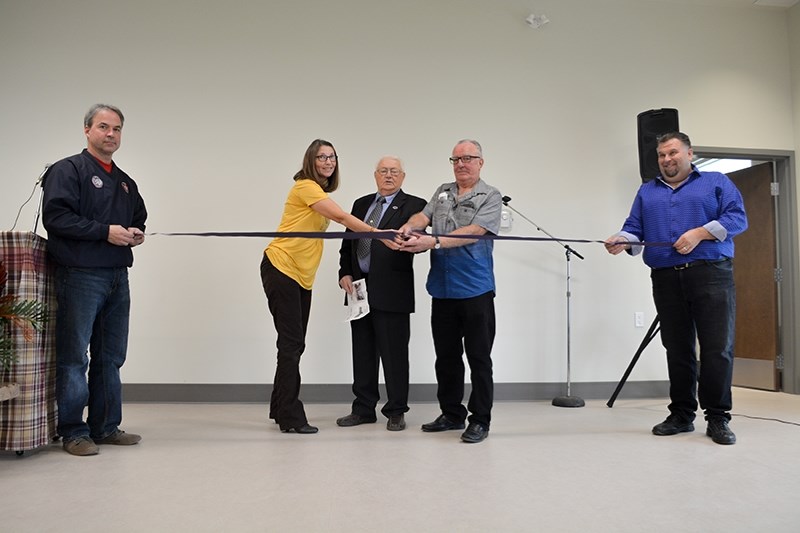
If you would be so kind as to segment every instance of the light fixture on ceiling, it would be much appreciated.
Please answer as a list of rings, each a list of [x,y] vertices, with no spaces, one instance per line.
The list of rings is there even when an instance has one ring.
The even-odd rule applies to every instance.
[[[784,7],[789,8],[793,6],[798,3],[798,0],[753,0],[753,4],[755,5],[773,7]]]
[[[525,20],[530,27],[534,29],[538,29],[550,22],[546,15],[542,14],[538,15],[531,13]]]

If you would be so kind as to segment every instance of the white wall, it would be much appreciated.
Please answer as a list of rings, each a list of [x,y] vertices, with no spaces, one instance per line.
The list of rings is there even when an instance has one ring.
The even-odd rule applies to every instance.
[[[552,21],[538,31],[523,22],[534,4],[526,0],[396,0],[282,1],[140,0],[136,2],[0,0],[0,159],[3,163],[0,225],[7,230],[44,164],[77,152],[85,145],[81,122],[84,111],[97,100],[121,106],[127,118],[117,163],[138,181],[150,212],[148,231],[275,231],[292,177],[309,142],[318,136],[332,140],[340,154],[343,185],[332,197],[347,209],[355,198],[373,190],[372,167],[381,154],[400,154],[407,166],[406,191],[428,198],[439,183],[453,179],[448,157],[455,141],[466,136],[481,140],[485,153],[484,179],[514,199],[511,205],[560,238],[603,239],[620,228],[639,183],[635,115],[651,108],[677,107],[682,128],[701,146],[798,150],[798,96],[796,39],[791,62],[787,10],[754,7],[744,1],[538,0],[534,8]],[[264,239],[170,238],[152,235],[137,251],[132,276],[133,308],[129,357],[123,376],[126,383],[269,383],[274,372],[274,332],[260,284],[258,266]],[[563,250],[552,243],[496,243],[498,335],[494,355],[497,382],[558,382],[566,379],[565,266]],[[639,259],[608,256],[598,243],[574,246],[587,260],[572,259],[572,380],[617,381],[646,330],[633,327],[633,312],[644,311],[647,325],[654,317],[647,269]],[[307,351],[301,366],[305,383],[347,383],[351,380],[349,334],[336,281],[338,242],[327,241],[315,288]],[[412,383],[434,382],[428,299],[423,286],[429,258],[417,257],[418,312],[412,318]],[[663,350],[655,341],[637,366],[631,380],[666,380]],[[543,236],[517,216],[512,234]],[[34,208],[23,211],[23,229],[31,228]]]
[[[800,158],[796,157],[800,154],[800,3],[789,10],[789,15],[787,19],[787,25],[789,29],[790,41],[790,60],[791,58],[793,118],[795,135],[794,140],[795,162],[795,176],[800,176]],[[785,390],[795,392],[800,391],[800,376],[797,371],[797,366],[800,362],[795,359],[793,365],[787,357],[787,370],[784,374],[784,382]],[[792,324],[784,325],[784,332],[787,327],[792,328],[794,332],[800,331],[800,317]],[[800,188],[795,188],[797,198],[796,205],[800,205]],[[798,343],[795,339],[795,354],[800,352],[797,348]],[[795,286],[800,285],[800,279],[795,278]]]
[[[795,156],[800,155],[800,3],[789,10],[787,20],[787,24],[789,33],[790,53],[791,89],[792,93],[792,113],[795,133],[794,144]],[[796,157],[796,175],[800,177],[800,157]],[[798,188],[798,199],[800,199],[800,188]]]

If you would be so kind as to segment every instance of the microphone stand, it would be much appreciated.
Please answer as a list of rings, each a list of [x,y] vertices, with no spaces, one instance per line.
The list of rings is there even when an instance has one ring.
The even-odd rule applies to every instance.
[[[653,339],[660,330],[659,319],[657,314],[654,320],[639,346],[616,388],[606,405],[611,409],[628,378],[643,351]]]
[[[559,244],[565,249],[566,263],[566,298],[567,320],[567,366],[566,395],[557,397],[552,400],[552,405],[560,407],[582,407],[586,404],[583,399],[577,396],[571,395],[571,311],[570,307],[571,297],[570,283],[571,277],[570,264],[571,254],[582,260],[586,259],[567,244],[563,243],[537,224],[516,209],[509,205],[511,198],[507,196],[502,197],[503,204],[535,227],[539,231],[543,233]]]
[[[43,196],[44,180],[45,176],[52,165],[50,164],[46,164],[44,169],[37,179],[35,186],[40,185],[39,197],[37,207],[34,224],[32,231],[32,233],[36,233],[38,227],[38,223],[42,207]]]

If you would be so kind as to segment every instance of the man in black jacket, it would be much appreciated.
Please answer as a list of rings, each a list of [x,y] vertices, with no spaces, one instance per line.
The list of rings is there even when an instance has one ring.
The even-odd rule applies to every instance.
[[[388,400],[380,411],[388,418],[387,430],[400,431],[406,428],[404,413],[408,411],[410,314],[414,311],[414,295],[413,254],[393,250],[376,240],[350,240],[344,239],[340,251],[339,285],[348,293],[353,293],[353,281],[363,278],[366,282],[370,313],[366,317],[351,321],[353,364],[353,392],[355,396],[350,414],[337,420],[337,425],[345,427],[377,422],[375,408],[380,397],[378,384],[379,362],[383,365]],[[422,210],[427,202],[421,198],[404,193],[401,189],[405,176],[401,160],[388,156],[379,161],[374,174],[378,192],[360,198],[354,202],[351,213],[379,229],[399,229],[411,215]]]
[[[141,437],[118,429],[122,418],[120,370],[126,359],[130,303],[128,269],[133,263],[132,247],[143,243],[147,212],[135,182],[113,162],[112,157],[120,145],[124,118],[119,108],[98,103],[90,109],[83,122],[88,147],[80,153],[57,162],[50,169],[44,180],[43,224],[48,233],[48,253],[56,265],[55,286],[57,295],[56,334],[56,391],[58,410],[58,433],[62,437],[64,449],[71,454],[82,456],[98,454],[98,444],[132,445],[140,441]],[[85,422],[82,416],[87,405],[89,414]]]

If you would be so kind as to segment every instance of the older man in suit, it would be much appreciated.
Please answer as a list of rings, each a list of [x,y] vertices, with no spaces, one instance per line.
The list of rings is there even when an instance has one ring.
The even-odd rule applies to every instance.
[[[383,364],[387,401],[380,412],[387,417],[387,430],[400,431],[406,428],[404,413],[408,411],[410,314],[414,311],[414,295],[413,254],[392,250],[377,240],[350,240],[344,239],[340,251],[339,285],[348,293],[353,293],[353,281],[363,278],[366,282],[370,312],[366,317],[351,322],[353,369],[353,392],[355,396],[350,414],[338,419],[336,423],[344,428],[377,421],[375,410],[380,397],[378,383],[379,363]],[[361,197],[354,202],[351,213],[379,229],[398,229],[406,223],[411,215],[422,210],[427,203],[424,199],[407,194],[401,189],[405,176],[402,163],[397,157],[385,156],[378,162],[374,175],[378,192]]]

